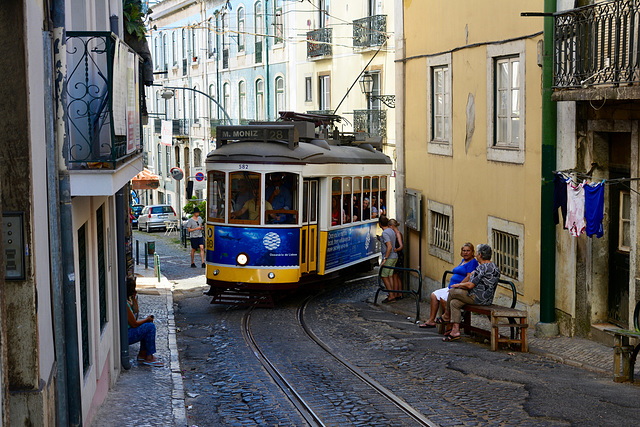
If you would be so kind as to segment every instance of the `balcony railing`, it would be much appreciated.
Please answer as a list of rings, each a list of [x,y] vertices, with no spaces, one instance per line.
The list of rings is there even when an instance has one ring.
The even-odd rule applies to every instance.
[[[386,28],[386,15],[375,15],[353,21],[353,43],[354,47],[370,47],[383,45],[387,39]]]
[[[322,28],[320,29],[307,32],[307,57],[309,58],[325,56],[332,56],[332,28]]]
[[[640,82],[640,4],[634,0],[617,0],[574,9],[554,15],[555,26],[554,65],[554,88],[569,88],[590,85],[614,85]]]
[[[354,132],[362,132],[367,134],[370,136],[377,136],[382,137],[385,141],[387,134],[387,110],[354,110],[354,123],[353,121]]]
[[[139,86],[141,69],[139,56],[130,48],[110,32],[72,32],[67,33],[67,54],[68,68],[66,93],[67,97],[67,117],[69,125],[69,148],[66,154],[70,169],[95,168],[114,168],[142,151],[141,124],[141,100],[144,92]],[[130,73],[132,69],[138,70],[138,73]],[[119,49],[116,57],[117,45]]]
[[[172,130],[173,136],[179,137],[181,136],[186,137],[184,136],[189,136],[190,132],[190,127],[193,123],[191,119],[172,119]]]

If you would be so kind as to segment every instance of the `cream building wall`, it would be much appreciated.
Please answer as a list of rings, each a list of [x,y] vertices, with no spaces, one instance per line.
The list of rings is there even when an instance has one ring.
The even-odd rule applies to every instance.
[[[484,3],[482,7],[471,1],[450,2],[428,1],[404,1],[405,60],[406,80],[404,125],[405,137],[406,187],[422,191],[424,205],[421,236],[423,259],[418,261],[418,233],[410,232],[411,265],[421,265],[429,291],[439,286],[442,274],[460,262],[460,248],[464,242],[485,243],[491,240],[491,227],[518,237],[519,271],[515,277],[503,277],[516,283],[519,304],[529,307],[529,316],[534,320],[538,319],[539,287],[540,181],[541,143],[541,69],[538,65],[537,49],[542,37],[542,19],[520,17],[522,11],[542,10],[543,1],[500,0]],[[523,108],[521,113],[522,141],[517,149],[499,150],[493,148],[493,67],[495,57],[512,56],[520,62],[524,80],[520,87]],[[431,69],[446,64],[450,73],[450,142],[442,144],[431,140]],[[450,217],[451,250],[446,254],[429,244],[434,238],[429,222],[430,209]],[[503,290],[498,298],[508,294]]]

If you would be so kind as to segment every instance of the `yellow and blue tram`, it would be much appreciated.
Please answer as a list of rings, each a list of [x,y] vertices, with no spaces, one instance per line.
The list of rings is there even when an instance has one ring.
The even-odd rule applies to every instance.
[[[209,293],[217,303],[237,303],[240,294],[247,298],[260,293],[295,288],[309,278],[325,275],[365,263],[369,265],[377,259],[379,246],[376,236],[378,216],[385,213],[390,194],[388,186],[392,166],[389,158],[368,143],[355,141],[355,134],[345,136],[337,131],[328,131],[336,116],[282,114],[291,120],[238,126],[217,126],[217,148],[209,153],[206,160],[207,180],[206,242],[207,282],[211,287]]]

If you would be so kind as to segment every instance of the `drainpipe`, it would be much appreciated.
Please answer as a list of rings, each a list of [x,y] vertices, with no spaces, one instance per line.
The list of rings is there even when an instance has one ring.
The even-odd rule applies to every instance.
[[[64,341],[56,344],[64,347],[66,358],[62,360],[57,359],[57,363],[66,363],[66,384],[68,420],[66,425],[73,426],[82,426],[82,403],[80,370],[76,292],[74,262],[73,231],[69,173],[66,166],[64,153],[69,149],[66,110],[66,76],[67,70],[66,49],[65,14],[65,0],[52,0],[52,11],[53,29],[55,101],[55,154],[57,164],[58,206],[60,256],[59,265],[61,269],[61,284],[64,319]],[[51,280],[57,280],[54,275]],[[54,246],[59,242],[53,241]]]
[[[127,370],[131,368],[129,357],[129,350],[128,331],[126,277],[126,262],[124,252],[125,243],[124,226],[126,219],[124,216],[125,208],[124,197],[124,188],[121,188],[116,194],[116,211],[115,215],[116,223],[116,231],[117,263],[118,302],[119,312],[120,351],[121,364],[123,368]]]
[[[264,37],[265,43],[264,41],[265,61],[265,69],[266,80],[265,84],[266,98],[266,120],[269,121],[271,116],[270,115],[270,91],[269,60],[269,36],[268,17],[269,15],[268,10],[269,12],[268,0],[265,0],[265,5],[264,16],[266,37]]]
[[[557,122],[557,104],[551,100],[553,75],[554,23],[554,18],[550,16],[544,16],[544,43],[542,75],[543,79],[542,102],[542,119],[541,204],[540,287],[540,322],[536,326],[536,336],[550,336],[557,335],[558,331],[555,314],[555,296],[556,234],[555,225],[552,218],[553,202],[553,172],[556,168]],[[544,13],[556,13],[556,0],[544,0]]]
[[[45,124],[46,132],[45,136],[46,150],[48,206],[48,215],[51,226],[49,231],[50,247],[50,261],[52,300],[53,325],[55,348],[56,367],[57,371],[56,385],[57,425],[68,425],[67,375],[66,364],[60,362],[66,360],[63,289],[63,273],[61,268],[62,258],[60,244],[60,222],[58,200],[58,176],[57,153],[55,145],[55,137],[53,95],[53,83],[52,44],[53,36],[51,32],[45,30],[43,39],[44,57],[45,95]]]

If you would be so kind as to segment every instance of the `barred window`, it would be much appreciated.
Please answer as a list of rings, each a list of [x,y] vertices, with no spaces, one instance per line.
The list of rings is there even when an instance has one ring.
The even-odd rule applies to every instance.
[[[511,278],[518,279],[519,263],[519,237],[496,229],[492,230],[493,254],[493,259],[502,274]]]
[[[442,250],[449,252],[451,247],[450,222],[449,216],[436,212],[431,211],[432,224],[431,233],[431,245]]]

